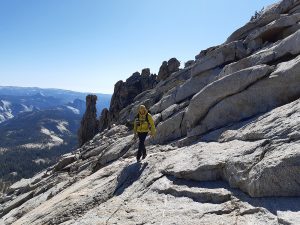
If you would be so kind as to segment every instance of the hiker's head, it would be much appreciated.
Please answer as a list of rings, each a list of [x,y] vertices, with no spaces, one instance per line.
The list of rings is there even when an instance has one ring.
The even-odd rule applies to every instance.
[[[139,114],[144,115],[146,115],[148,111],[147,112],[147,108],[143,105],[140,105],[139,108]]]

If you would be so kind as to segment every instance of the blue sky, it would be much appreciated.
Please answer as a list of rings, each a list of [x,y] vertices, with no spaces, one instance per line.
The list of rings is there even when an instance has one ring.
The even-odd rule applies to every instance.
[[[271,0],[221,0],[217,1],[197,0],[0,0],[0,85],[31,86],[68,89],[78,91],[108,93],[112,93],[114,85],[118,80],[125,80],[134,72],[149,67],[153,73],[157,73],[162,61],[175,57],[183,63],[192,58],[203,49],[223,43],[232,32],[246,23],[256,10],[276,2]]]

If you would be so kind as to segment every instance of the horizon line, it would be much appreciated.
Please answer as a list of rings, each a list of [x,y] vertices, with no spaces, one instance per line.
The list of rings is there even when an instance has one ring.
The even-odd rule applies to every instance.
[[[7,85],[0,85],[0,88],[25,88],[23,89],[27,88],[36,89],[53,90],[57,90],[73,92],[81,93],[86,94],[96,94],[109,95],[113,95],[113,93],[93,92],[95,91],[83,91],[67,89],[62,88],[48,87],[29,86],[23,86]]]

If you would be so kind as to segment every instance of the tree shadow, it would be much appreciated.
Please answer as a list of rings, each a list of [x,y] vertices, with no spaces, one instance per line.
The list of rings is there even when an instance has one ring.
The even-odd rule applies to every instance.
[[[134,163],[129,165],[125,167],[119,175],[117,179],[117,186],[114,192],[114,195],[117,196],[121,195],[124,191],[136,181],[138,180],[146,167],[147,167],[148,163],[147,162],[145,163]]]

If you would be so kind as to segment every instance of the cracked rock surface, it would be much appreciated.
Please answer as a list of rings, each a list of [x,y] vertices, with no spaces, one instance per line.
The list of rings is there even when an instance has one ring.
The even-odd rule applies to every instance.
[[[100,152],[101,140],[109,137],[120,138],[129,134],[124,126],[118,126],[97,136],[90,142],[73,154],[78,155],[76,162],[71,163],[73,169],[69,171],[63,170],[59,172],[52,171],[44,172],[36,177],[12,186],[10,190],[13,200],[2,200],[2,218],[0,222],[4,224],[159,224],[293,224],[299,224],[300,209],[299,200],[300,186],[299,181],[300,163],[300,137],[295,134],[299,127],[300,100],[288,104],[226,129],[216,131],[202,138],[210,139],[209,142],[199,142],[183,147],[179,147],[167,145],[148,145],[148,157],[141,163],[136,163],[134,154],[136,150],[135,143],[128,142],[131,146],[123,156],[117,156],[108,163],[100,166],[96,163],[102,162],[101,157],[107,158],[105,154],[94,156],[85,154],[96,149]],[[102,150],[113,156],[117,146],[123,147],[122,143],[114,143],[110,146],[103,145]],[[76,165],[91,161],[90,166],[82,170]],[[254,137],[250,134],[254,131],[261,135]],[[54,184],[47,184],[50,179]]]
[[[300,224],[300,51],[299,0],[284,0],[265,9],[261,15],[233,33],[224,44],[204,50],[183,69],[178,68],[177,62],[165,77],[143,91],[134,92],[129,101],[114,108],[113,120],[116,124],[111,124],[94,138],[72,153],[65,155],[53,166],[29,179],[22,180],[12,185],[4,195],[0,197],[0,225],[59,225],[83,225],[98,224],[141,225],[160,224],[169,225],[222,224],[226,225],[271,224]],[[139,104],[145,104],[149,107],[157,126],[157,136],[146,140],[148,157],[138,164],[135,158],[138,145],[130,128]],[[127,82],[125,90],[132,90],[131,82]],[[148,77],[150,71],[144,70],[143,77]],[[137,81],[132,76],[129,81]],[[110,123],[103,118],[102,123]]]

